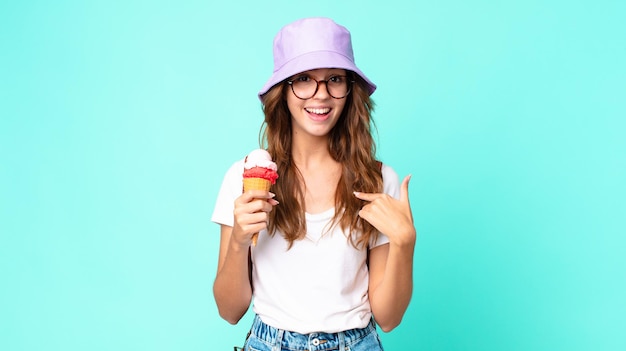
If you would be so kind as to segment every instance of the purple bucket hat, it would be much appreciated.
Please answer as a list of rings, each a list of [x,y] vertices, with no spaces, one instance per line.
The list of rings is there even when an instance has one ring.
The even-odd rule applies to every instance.
[[[273,40],[274,70],[272,75],[257,95],[262,101],[262,96],[275,85],[288,78],[298,73],[309,70],[321,68],[339,68],[353,71],[367,82],[370,96],[375,90],[377,86],[367,78],[355,65],[350,32],[344,27],[337,24],[332,19],[319,17],[302,19],[287,25],[281,29]]]

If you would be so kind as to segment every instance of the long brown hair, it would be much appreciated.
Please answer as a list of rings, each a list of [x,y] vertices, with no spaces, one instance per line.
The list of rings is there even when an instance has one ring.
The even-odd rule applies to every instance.
[[[371,239],[376,237],[378,232],[373,226],[358,216],[358,212],[365,203],[354,196],[353,191],[380,193],[383,189],[380,165],[375,158],[376,147],[372,135],[373,121],[371,115],[374,105],[369,95],[365,81],[353,72],[348,71],[348,75],[353,79],[352,88],[340,117],[336,124],[329,134],[329,151],[334,160],[342,164],[342,172],[335,194],[335,212],[332,223],[340,225],[341,229],[349,232],[348,238],[355,247],[366,247]],[[263,108],[265,120],[261,129],[261,144],[265,146],[278,166],[279,179],[272,189],[280,203],[270,213],[268,232],[273,234],[277,230],[281,231],[291,247],[295,240],[302,239],[306,234],[306,224],[304,204],[303,180],[298,169],[292,159],[292,136],[291,117],[287,104],[286,95],[289,91],[284,82],[275,86],[263,96]]]

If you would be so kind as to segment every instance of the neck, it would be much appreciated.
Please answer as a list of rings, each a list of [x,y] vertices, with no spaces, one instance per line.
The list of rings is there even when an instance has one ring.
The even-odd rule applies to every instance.
[[[332,159],[328,149],[328,141],[327,137],[322,137],[320,138],[308,138],[304,140],[301,138],[294,138],[292,145],[292,156],[295,163],[300,169],[306,169],[326,162]]]

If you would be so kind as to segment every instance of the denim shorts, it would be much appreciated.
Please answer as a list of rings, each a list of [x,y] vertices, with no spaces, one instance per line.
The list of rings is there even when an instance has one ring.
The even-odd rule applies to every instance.
[[[348,330],[336,333],[319,333],[301,334],[272,327],[262,322],[258,314],[255,318],[248,337],[244,346],[244,351],[383,351],[383,349],[373,319],[365,328]]]

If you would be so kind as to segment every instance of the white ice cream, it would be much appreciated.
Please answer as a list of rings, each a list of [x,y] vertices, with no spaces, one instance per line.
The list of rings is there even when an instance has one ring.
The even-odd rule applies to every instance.
[[[273,170],[273,171],[277,171],[277,165],[272,160],[270,154],[266,150],[262,149],[256,149],[249,153],[246,159],[244,166],[245,169],[250,169],[256,167],[261,167]]]

